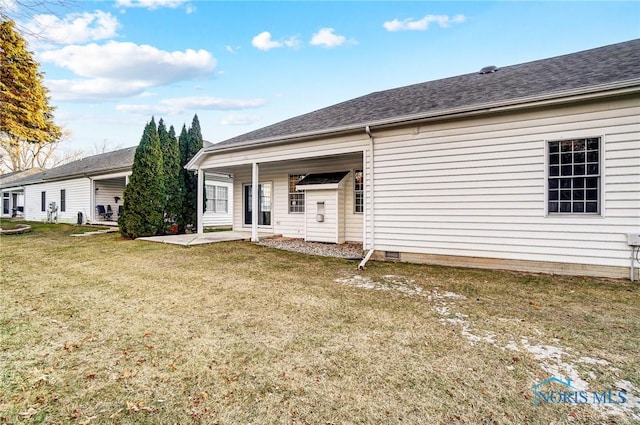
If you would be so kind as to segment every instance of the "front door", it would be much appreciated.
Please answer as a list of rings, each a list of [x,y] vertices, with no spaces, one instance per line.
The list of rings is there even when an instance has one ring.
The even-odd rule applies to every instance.
[[[271,226],[271,204],[272,186],[271,182],[259,183],[258,222],[258,226]],[[244,222],[245,225],[252,225],[252,184],[245,184],[243,187],[243,202],[244,206],[243,210]]]

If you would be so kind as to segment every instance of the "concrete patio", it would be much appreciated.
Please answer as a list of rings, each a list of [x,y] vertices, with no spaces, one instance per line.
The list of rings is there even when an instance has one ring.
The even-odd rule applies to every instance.
[[[136,240],[139,240],[188,246],[213,243],[230,241],[245,240],[247,241],[251,239],[251,231],[222,231],[220,232],[213,232],[205,233],[200,235],[196,234],[191,234],[169,235],[137,238]],[[259,239],[278,236],[271,233],[259,233]]]

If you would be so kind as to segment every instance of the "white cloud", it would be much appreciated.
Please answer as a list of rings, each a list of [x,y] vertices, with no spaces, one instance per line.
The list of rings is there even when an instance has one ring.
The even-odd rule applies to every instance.
[[[67,15],[62,19],[52,14],[43,14],[35,15],[30,21],[25,24],[27,30],[27,34],[32,34],[30,42],[35,44],[50,43],[59,43],[70,44],[101,40],[111,38],[115,36],[120,25],[116,17],[109,13],[98,10],[92,13],[87,12],[81,13],[75,13]]]
[[[255,36],[252,40],[252,45],[260,50],[267,51],[271,49],[276,48],[282,47],[282,42],[272,41],[270,32],[265,31]]]
[[[152,105],[138,104],[121,104],[116,106],[116,110],[132,114],[146,115],[155,114],[178,114],[185,111],[198,110],[237,110],[257,108],[266,104],[265,100],[260,98],[250,99],[232,99],[207,96],[191,96],[193,97],[170,98],[161,100],[160,102]]]
[[[298,38],[299,37],[293,36],[286,39],[283,42],[285,46],[291,48],[295,48],[299,47],[301,43],[300,42]]]
[[[294,36],[284,40],[285,41],[277,41],[273,40],[270,32],[265,31],[255,36],[252,40],[252,45],[260,50],[267,51],[276,48],[284,47],[295,48],[300,45],[298,38]]]
[[[335,28],[322,28],[316,33],[314,33],[310,41],[311,45],[328,47],[329,48],[339,46],[343,44],[347,41],[345,36],[334,34]]]
[[[66,80],[48,80],[44,83],[50,90],[52,97],[55,101],[95,101],[120,98],[138,95],[142,95],[149,84],[144,81],[121,81],[102,78],[94,79]]]
[[[231,114],[229,114],[221,119],[219,122],[220,125],[227,126],[239,126],[252,124],[261,120],[261,116],[257,115],[232,114]]]
[[[163,84],[181,80],[211,75],[216,66],[216,61],[209,52],[204,50],[166,51],[147,45],[139,45],[128,42],[110,41],[104,44],[100,45],[94,43],[82,46],[77,45],[67,46],[61,49],[43,52],[39,57],[46,62],[50,62],[72,71],[81,77],[148,81],[150,85]]]
[[[187,4],[185,8],[186,15],[187,14],[191,14],[195,12],[197,10],[196,7],[191,4]]]
[[[116,7],[131,8],[131,7],[146,8],[152,10],[165,7],[168,8],[176,8],[183,4],[189,0],[116,0]]]
[[[457,15],[450,17],[447,15],[427,15],[419,20],[414,20],[411,18],[405,19],[401,21],[397,19],[383,23],[384,28],[391,32],[412,30],[417,31],[426,31],[431,23],[436,23],[442,28],[450,27],[452,24],[463,23],[467,18],[463,15]]]
[[[216,60],[206,50],[164,51],[148,45],[138,45],[133,43],[111,41],[102,45],[92,44],[82,46],[74,45],[41,53],[38,57],[44,62],[50,62],[67,69],[84,78],[79,80],[47,80],[54,100],[71,100],[110,98],[136,95],[150,87],[166,85],[179,81],[211,76],[216,68]]]

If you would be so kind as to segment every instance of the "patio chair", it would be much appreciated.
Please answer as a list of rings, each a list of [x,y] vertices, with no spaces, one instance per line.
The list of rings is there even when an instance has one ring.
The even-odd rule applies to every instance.
[[[113,216],[113,212],[112,208],[110,204],[108,204],[107,207],[105,216],[107,220],[111,220],[112,216]]]
[[[97,208],[98,216],[103,220],[107,219],[106,218],[106,211],[104,205],[97,205],[96,208]]]

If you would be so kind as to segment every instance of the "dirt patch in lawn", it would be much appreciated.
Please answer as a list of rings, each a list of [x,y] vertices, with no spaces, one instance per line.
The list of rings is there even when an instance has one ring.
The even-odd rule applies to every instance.
[[[287,252],[245,242],[235,242],[186,247],[122,240],[114,233],[73,239],[69,228],[53,225],[38,228],[38,232],[2,240],[0,296],[0,423],[231,423],[357,423],[510,424],[533,423],[635,423],[638,413],[637,398],[615,407],[564,403],[534,405],[533,386],[555,375],[589,391],[624,390],[636,398],[640,383],[637,366],[639,361],[640,307],[638,286],[622,281],[521,274],[393,263],[372,262],[360,273],[352,261]]]

